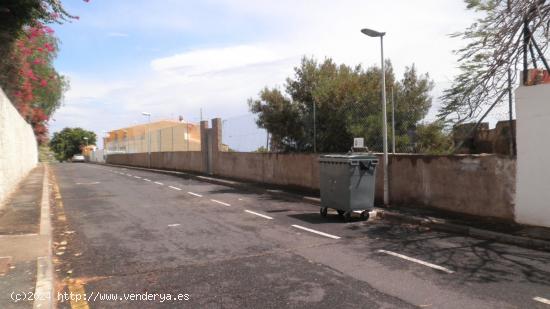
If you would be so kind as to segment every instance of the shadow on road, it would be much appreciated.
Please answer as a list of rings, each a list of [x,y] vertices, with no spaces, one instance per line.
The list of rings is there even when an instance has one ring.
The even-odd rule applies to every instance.
[[[546,285],[550,285],[550,253],[541,251],[531,250],[486,240],[482,240],[439,232],[435,232],[425,228],[404,224],[390,224],[381,223],[368,225],[359,233],[377,241],[369,242],[372,255],[376,255],[378,250],[389,250],[441,265],[445,265],[453,269],[461,278],[459,282],[473,281],[481,283],[504,282],[526,282]]]

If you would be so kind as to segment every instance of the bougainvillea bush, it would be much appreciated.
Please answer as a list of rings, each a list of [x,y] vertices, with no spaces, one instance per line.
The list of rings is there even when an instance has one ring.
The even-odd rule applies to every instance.
[[[21,0],[0,3],[0,86],[24,118],[32,125],[39,143],[44,143],[47,138],[47,123],[49,119],[61,103],[62,96],[67,87],[67,81],[54,69],[53,62],[58,52],[58,40],[49,24],[78,19],[78,17],[67,13],[59,0]]]
[[[58,44],[53,31],[50,27],[40,24],[33,26],[26,26],[22,34],[16,41],[11,61],[18,67],[17,80],[8,90],[8,95],[22,116],[32,125],[38,141],[42,143],[46,141],[47,135],[47,120],[59,106],[61,102],[62,95],[67,85],[64,79],[55,69],[52,64],[57,52]]]

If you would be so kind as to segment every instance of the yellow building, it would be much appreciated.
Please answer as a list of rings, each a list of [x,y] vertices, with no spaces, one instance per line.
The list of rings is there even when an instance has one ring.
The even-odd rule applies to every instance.
[[[200,127],[198,124],[188,123],[182,121],[168,120],[163,120],[119,129],[108,132],[108,136],[104,138],[104,148],[107,153],[141,153],[148,152],[150,143],[150,152],[190,151],[201,151],[201,146]]]

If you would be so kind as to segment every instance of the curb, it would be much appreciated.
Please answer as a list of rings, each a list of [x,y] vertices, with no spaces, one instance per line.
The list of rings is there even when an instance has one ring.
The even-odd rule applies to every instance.
[[[531,249],[550,251],[550,241],[548,241],[513,235],[497,232],[451,223],[441,219],[430,219],[407,215],[379,209],[377,213],[380,218],[384,218],[390,220],[401,221],[428,227],[434,230],[461,234],[484,240],[491,240],[502,243],[509,244]]]
[[[402,214],[375,207],[376,217],[405,222],[428,227],[435,230],[465,235],[480,239],[497,241],[497,242],[509,244],[531,249],[550,251],[550,241],[542,240],[496,232],[452,223],[445,220],[432,218],[430,219]],[[197,180],[214,184],[232,187],[251,192],[270,195],[281,198],[304,202],[317,206],[321,204],[320,198],[300,195],[279,190],[273,190],[262,188],[254,184],[222,179],[183,172],[144,168],[131,166],[105,163],[103,165],[155,172],[162,174],[181,176],[188,177]]]
[[[52,256],[52,230],[50,216],[50,202],[49,177],[49,169],[48,164],[43,163],[44,172],[43,179],[43,183],[41,203],[40,224],[40,235],[48,237],[48,252],[47,256],[37,257],[37,270],[35,292],[35,298],[33,308],[54,308],[53,296],[54,282]]]

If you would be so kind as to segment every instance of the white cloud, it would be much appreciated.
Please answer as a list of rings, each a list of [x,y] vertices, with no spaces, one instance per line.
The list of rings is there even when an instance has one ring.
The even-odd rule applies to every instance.
[[[303,55],[316,57],[321,60],[325,57],[332,57],[336,62],[350,64],[378,65],[380,61],[379,41],[361,34],[360,29],[368,26],[388,33],[385,39],[385,57],[391,59],[399,78],[405,66],[415,63],[420,72],[429,72],[437,84],[433,96],[438,96],[455,73],[455,58],[451,52],[462,44],[458,40],[449,38],[448,34],[464,29],[473,19],[473,15],[465,10],[462,0],[448,1],[433,0],[415,1],[295,1],[291,0],[267,1],[224,0],[214,3],[226,12],[225,20],[216,20],[216,15],[202,19],[208,12],[197,13],[189,6],[177,1],[170,3],[172,9],[168,10],[163,6],[162,12],[148,11],[149,3],[142,9],[137,5],[129,9],[128,18],[110,21],[107,15],[96,21],[115,29],[128,29],[131,21],[137,29],[174,29],[193,31],[200,35],[225,31],[224,26],[235,27],[237,17],[246,27],[253,28],[261,21],[262,39],[220,44],[211,41],[205,48],[181,45],[181,51],[156,58],[142,65],[144,73],[138,76],[130,75],[122,80],[111,80],[108,71],[102,79],[86,77],[83,71],[71,76],[71,89],[66,97],[67,106],[61,109],[57,118],[69,117],[63,123],[88,121],[86,117],[96,119],[95,127],[116,128],[141,120],[140,112],[146,110],[151,112],[154,118],[176,117],[181,114],[187,119],[198,121],[199,109],[203,109],[205,118],[217,116],[228,117],[247,113],[247,99],[256,95],[265,86],[282,86],[286,77],[290,76]],[[87,105],[91,100],[108,104],[111,110]],[[136,16],[147,15],[145,20],[135,24]],[[88,112],[78,114],[79,108]]]
[[[241,45],[218,48],[200,49],[194,50],[163,58],[155,59],[151,64],[154,71],[177,71],[183,74],[189,75],[202,74],[231,69],[258,64],[271,62],[281,60],[282,55],[259,45]]]

